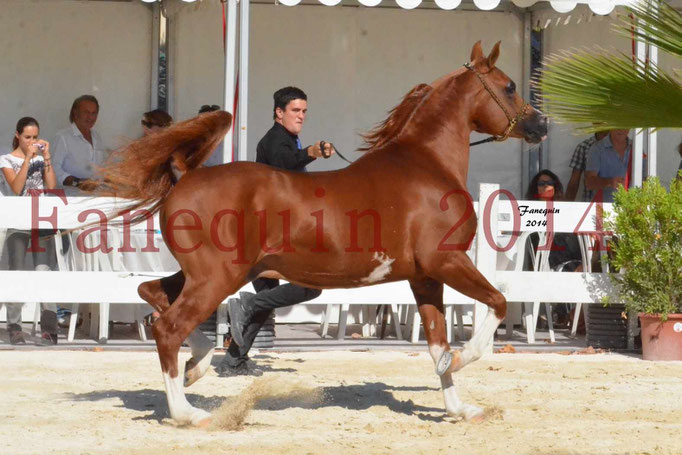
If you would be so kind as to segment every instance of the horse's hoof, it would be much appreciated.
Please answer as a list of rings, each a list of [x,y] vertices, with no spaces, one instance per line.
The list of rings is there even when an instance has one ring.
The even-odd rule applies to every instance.
[[[202,377],[198,368],[198,365],[194,358],[190,358],[185,364],[184,381],[184,387],[188,387],[190,386]]]
[[[212,418],[209,414],[209,416],[198,421],[195,425],[196,427],[201,428],[208,428],[212,423]]]
[[[456,409],[449,410],[447,411],[450,416],[470,422],[475,423],[480,423],[488,419],[488,413],[485,412],[485,410],[473,405],[467,404],[462,404],[462,406]]]
[[[186,362],[183,379],[184,388],[190,386],[204,376],[209,369],[211,360],[213,356],[214,349],[212,348],[197,362],[196,357],[192,357]]]
[[[461,367],[461,356],[459,351],[444,351],[441,355],[436,365],[436,374],[439,376],[459,370]]]
[[[457,350],[458,351],[452,351],[452,360],[449,372],[454,373],[458,371],[464,366],[462,362],[462,360],[461,351]]]
[[[444,351],[441,355],[436,364],[436,375],[440,376],[444,375],[449,369],[452,363],[452,353],[449,351]]]
[[[474,424],[479,424],[485,422],[487,419],[487,415],[483,412],[479,412],[481,413],[466,418],[467,421]]]
[[[196,427],[205,428],[212,423],[212,417],[210,413],[201,409],[194,408],[191,416],[189,420],[192,426]]]

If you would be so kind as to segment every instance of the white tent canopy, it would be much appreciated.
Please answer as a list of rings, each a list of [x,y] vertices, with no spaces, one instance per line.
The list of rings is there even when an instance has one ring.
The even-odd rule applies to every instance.
[[[544,0],[549,2],[552,8],[556,11],[562,13],[566,13],[571,11],[579,4],[587,4],[595,14],[602,15],[608,14],[617,6],[627,5],[629,0],[581,0],[577,1],[567,0]],[[439,8],[445,10],[452,10],[457,8],[462,4],[462,0],[395,0],[396,5],[404,9],[413,9],[423,4],[427,4],[433,2]],[[473,3],[478,9],[487,11],[495,9],[501,4],[501,0],[473,0]],[[510,0],[513,4],[520,8],[527,8],[536,4],[540,0]],[[373,7],[382,5],[382,0],[356,0],[361,5],[367,7]],[[274,2],[288,6],[294,6],[299,4],[304,0],[276,0]],[[340,4],[343,0],[316,0],[320,3],[326,6],[335,6]],[[150,4],[158,0],[141,0]],[[197,0],[182,0],[190,3]],[[383,6],[389,2],[384,1]]]
[[[594,13],[601,15],[609,14],[616,6],[628,4],[626,0],[584,0],[580,1],[562,0],[553,0],[549,2],[553,9],[561,13],[571,12],[578,4],[587,4]],[[501,0],[473,0],[474,5],[481,10],[490,10],[494,9],[500,5]],[[443,10],[451,10],[455,9],[461,5],[462,0],[434,0],[436,5]],[[423,0],[395,0],[398,6],[404,9],[413,9],[424,3]],[[538,0],[512,0],[512,3],[521,8],[526,8],[535,5]],[[381,4],[383,0],[357,0],[359,4],[368,7],[373,7]],[[342,0],[317,0],[322,4],[328,6],[334,6],[339,4]],[[289,6],[295,6],[303,0],[279,0],[279,3]]]

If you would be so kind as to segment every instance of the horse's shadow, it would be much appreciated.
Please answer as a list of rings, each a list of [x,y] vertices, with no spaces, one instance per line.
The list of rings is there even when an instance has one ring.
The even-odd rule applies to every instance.
[[[442,411],[442,409],[425,407],[416,404],[411,400],[399,400],[394,396],[393,391],[435,391],[439,389],[421,386],[413,387],[393,386],[380,382],[366,382],[362,384],[330,386],[321,388],[321,400],[300,400],[295,397],[277,397],[261,399],[256,404],[255,409],[282,410],[293,407],[311,409],[317,409],[327,407],[339,407],[351,410],[366,410],[375,406],[383,406],[394,412],[407,415],[414,415],[416,411],[423,412],[435,412]]]
[[[78,401],[96,401],[117,398],[123,403],[114,406],[140,412],[151,412],[143,416],[134,417],[132,420],[155,420],[160,423],[162,420],[170,417],[167,404],[166,395],[163,390],[144,389],[138,390],[120,390],[110,389],[78,394],[73,393],[63,394],[62,397],[65,400]],[[191,404],[206,409],[210,409],[218,407],[224,401],[225,397],[221,396],[215,396],[207,397],[198,394],[186,393],[186,397]]]
[[[423,420],[443,421],[443,409],[417,405],[411,400],[398,400],[392,392],[408,391],[415,392],[438,391],[436,388],[420,386],[414,387],[398,387],[379,382],[372,382],[363,384],[331,386],[321,388],[321,400],[308,400],[295,397],[287,397],[263,398],[256,401],[255,409],[264,410],[285,410],[291,408],[318,409],[328,407],[339,407],[350,410],[365,410],[377,406],[383,406],[396,413],[410,416],[415,415]],[[117,398],[123,403],[116,406],[140,412],[148,412],[149,414],[133,418],[133,420],[155,420],[159,422],[169,417],[165,393],[161,390],[144,389],[132,391],[110,389],[78,394],[64,394],[62,399],[76,401],[96,401]],[[215,409],[226,401],[237,397],[215,396],[205,396],[187,392],[186,397],[192,405],[205,409]],[[436,416],[424,413],[436,413]]]

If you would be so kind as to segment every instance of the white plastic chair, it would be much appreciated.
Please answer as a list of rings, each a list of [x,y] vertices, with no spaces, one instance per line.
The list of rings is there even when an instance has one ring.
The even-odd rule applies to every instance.
[[[462,305],[458,304],[444,304],[446,328],[446,337],[449,343],[455,343],[459,337],[459,341],[464,341],[465,336],[464,334],[463,311]],[[421,323],[421,318],[416,305],[410,305],[407,317],[407,327],[410,327],[410,339],[412,343],[417,343],[419,339]],[[457,331],[453,331],[455,323],[457,326]]]
[[[122,260],[120,251],[119,250],[122,244],[121,239],[121,231],[115,228],[111,228],[106,230],[112,251],[108,253],[102,252],[100,248],[96,253],[99,266],[99,270],[110,272],[123,272],[128,271],[125,267]],[[141,341],[147,341],[146,333],[143,320],[143,316],[137,311],[135,313],[135,321]],[[107,309],[106,319],[105,321],[107,328],[105,332],[106,335],[105,340],[108,335],[109,303],[100,305],[106,305]],[[102,335],[102,328],[100,325],[100,338]],[[100,317],[100,324],[102,324],[102,317]]]
[[[76,242],[80,232],[74,231],[64,235],[69,237],[70,246],[68,252],[64,254],[64,240],[62,235],[55,235],[55,243],[58,267],[60,271],[95,271],[99,270],[95,254],[86,254],[78,248]],[[71,314],[67,337],[67,342],[73,342],[79,314],[85,308],[89,308],[92,314],[94,309],[87,304],[76,302],[71,305]],[[104,308],[97,308],[100,318],[105,317],[108,319],[108,304],[103,304]],[[96,325],[93,318],[90,324],[90,334],[94,339],[96,335]],[[94,243],[92,234],[84,238],[85,246],[92,246]],[[108,322],[103,325],[108,329]],[[99,337],[102,338],[102,332]]]
[[[549,271],[549,250],[535,250],[530,239],[531,232],[523,232],[519,237],[517,241],[517,257],[515,263],[515,271],[523,271],[526,250],[531,253],[533,271]],[[523,319],[526,329],[527,342],[534,345],[537,324],[539,313],[540,301],[535,302],[523,302],[524,310]],[[555,335],[553,327],[551,304],[546,303],[546,309],[549,333],[551,342],[555,342]],[[507,317],[506,326],[507,336],[511,336],[513,332],[513,325],[511,318]],[[538,232],[539,239],[537,245],[544,245],[547,240],[546,233]],[[532,305],[531,311],[528,311],[530,305]]]
[[[361,305],[360,316],[360,322],[362,325],[363,336],[375,336],[377,331],[377,320],[382,318],[386,306],[390,310],[389,323],[392,326],[398,341],[403,339],[400,323],[399,308],[399,304],[381,305],[378,312],[376,304]],[[350,309],[350,304],[340,304],[337,328],[337,340],[343,340],[345,336],[347,323],[348,313]],[[327,304],[321,320],[321,338],[327,338],[329,326],[333,309],[337,305],[331,304]]]

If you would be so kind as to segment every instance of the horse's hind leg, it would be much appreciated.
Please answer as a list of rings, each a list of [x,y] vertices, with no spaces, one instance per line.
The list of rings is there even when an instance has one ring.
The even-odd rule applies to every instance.
[[[459,357],[452,361],[451,372],[457,371],[469,363],[480,358],[491,341],[496,330],[505,316],[507,307],[506,300],[502,294],[490,284],[487,280],[475,267],[468,256],[463,252],[457,252],[435,270],[430,275],[463,294],[487,305],[489,310],[480,328],[465,345]]]
[[[143,283],[138,288],[138,294],[161,314],[174,302],[184,287],[185,281],[184,273],[181,271],[173,275],[164,278]],[[185,363],[184,378],[184,386],[188,387],[205,375],[210,366],[214,351],[214,345],[200,330],[196,329],[188,336],[186,342],[191,347],[192,357]]]
[[[142,283],[138,288],[138,295],[161,314],[170,306],[180,293],[185,283],[185,278],[183,272],[179,271],[173,275],[159,279]]]
[[[211,281],[205,278],[198,281],[187,278],[185,285],[175,301],[161,316],[152,328],[153,333],[156,340],[168,402],[171,417],[179,423],[197,425],[203,425],[208,423],[210,419],[210,414],[203,410],[191,406],[186,399],[178,368],[178,355],[181,344],[201,322],[207,319],[228,292],[232,292],[237,289],[223,289],[224,284],[217,280]]]
[[[463,403],[459,398],[454,386],[451,373],[453,364],[457,362],[459,353],[454,353],[458,356],[453,356],[447,341],[443,305],[443,285],[433,279],[425,278],[418,280],[411,280],[410,284],[420,312],[430,353],[436,366],[436,373],[440,378],[443,392],[446,411],[452,416],[463,417],[468,420],[477,418],[483,414],[483,410],[475,406]]]

